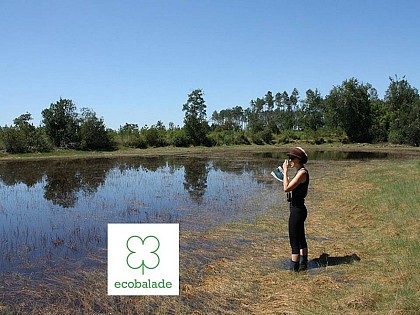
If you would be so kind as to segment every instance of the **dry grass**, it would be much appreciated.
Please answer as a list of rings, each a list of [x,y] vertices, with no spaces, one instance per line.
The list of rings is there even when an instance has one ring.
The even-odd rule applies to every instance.
[[[313,164],[311,191],[308,200],[309,215],[307,225],[310,259],[321,258],[326,252],[329,256],[326,261],[337,263],[324,267],[311,269],[304,273],[295,274],[288,271],[287,266],[290,251],[287,236],[287,220],[278,208],[272,208],[253,222],[236,222],[201,233],[185,232],[181,234],[181,243],[198,242],[203,245],[191,251],[180,252],[181,295],[177,297],[110,297],[106,295],[106,273],[102,270],[79,271],[47,276],[42,283],[17,275],[11,276],[5,281],[16,281],[21,284],[19,292],[9,292],[6,285],[0,289],[0,314],[223,314],[418,314],[420,285],[419,269],[420,251],[418,232],[420,228],[419,212],[420,204],[418,186],[419,160],[401,161],[372,161],[356,164],[333,162],[328,165]],[[352,263],[345,257],[360,256],[360,261]]]

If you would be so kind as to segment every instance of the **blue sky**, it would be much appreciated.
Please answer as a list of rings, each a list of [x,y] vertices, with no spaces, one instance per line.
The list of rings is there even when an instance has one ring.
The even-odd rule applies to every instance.
[[[72,99],[79,109],[86,107],[93,109],[109,128],[117,129],[126,123],[136,123],[140,126],[155,124],[158,120],[183,125],[182,106],[193,89],[203,89],[209,120],[213,111],[237,106],[248,107],[251,99],[264,96],[269,89],[274,93],[298,89],[302,100],[307,89],[318,89],[323,97],[345,80],[354,77],[361,82],[373,84],[382,99],[389,84],[389,76],[404,76],[413,87],[420,88],[420,1],[370,1],[364,0],[342,1],[326,1],[168,0],[82,0],[0,0],[0,126],[12,124],[13,119],[27,112],[32,114],[36,126],[42,121],[41,111],[62,98]]]

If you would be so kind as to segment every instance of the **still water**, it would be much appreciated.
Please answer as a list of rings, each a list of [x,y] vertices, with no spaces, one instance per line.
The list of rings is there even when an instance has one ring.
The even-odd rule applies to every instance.
[[[199,231],[238,220],[252,220],[271,206],[284,207],[284,215],[287,215],[287,203],[280,200],[280,184],[270,176],[271,170],[285,158],[285,153],[267,153],[234,160],[203,158],[159,157],[140,157],[22,161],[0,161],[0,273],[38,271],[77,261],[82,267],[106,261],[107,223],[179,223],[181,231]],[[344,153],[333,156],[323,153],[311,152],[311,159],[386,158],[382,155]]]
[[[30,272],[76,260],[84,264],[91,264],[94,257],[103,259],[106,247],[107,223],[180,223],[181,230],[203,230],[219,224],[237,220],[250,219],[262,212],[272,201],[263,199],[263,190],[279,188],[269,175],[270,166],[243,160],[238,162],[221,160],[162,157],[146,158],[133,157],[127,158],[71,160],[0,162],[0,253],[0,272],[17,271]],[[256,198],[259,206],[254,206]]]

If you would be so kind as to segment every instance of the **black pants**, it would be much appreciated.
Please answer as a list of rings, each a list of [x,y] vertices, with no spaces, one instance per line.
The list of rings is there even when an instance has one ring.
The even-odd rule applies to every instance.
[[[290,204],[290,215],[288,224],[289,230],[289,235],[290,243],[292,250],[292,254],[299,254],[301,249],[307,248],[307,244],[305,234],[304,225],[307,215],[307,210],[304,204],[298,206]]]

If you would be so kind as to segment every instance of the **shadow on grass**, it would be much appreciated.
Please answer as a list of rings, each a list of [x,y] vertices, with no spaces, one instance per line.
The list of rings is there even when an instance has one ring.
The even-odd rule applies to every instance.
[[[326,253],[322,253],[319,258],[316,258],[310,261],[309,267],[311,268],[315,268],[331,266],[339,265],[344,264],[351,264],[353,263],[361,260],[360,257],[355,254],[338,257],[331,256]]]
[[[324,253],[318,258],[314,258],[308,262],[308,269],[319,269],[317,268],[332,266],[346,264],[351,264],[361,260],[360,257],[355,254],[338,257],[331,256],[328,254]],[[290,270],[290,259],[283,259],[276,264],[281,268],[279,269],[283,269]]]

